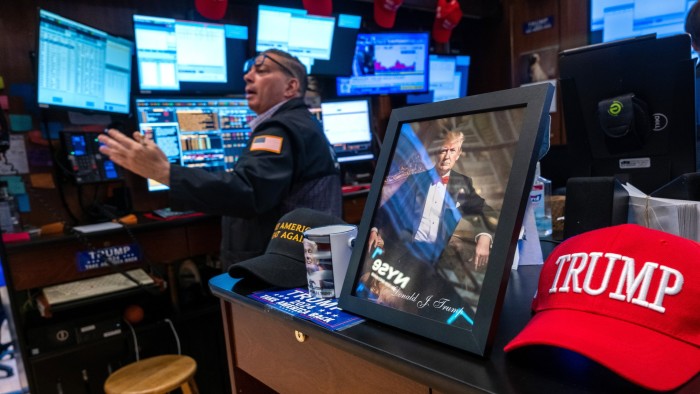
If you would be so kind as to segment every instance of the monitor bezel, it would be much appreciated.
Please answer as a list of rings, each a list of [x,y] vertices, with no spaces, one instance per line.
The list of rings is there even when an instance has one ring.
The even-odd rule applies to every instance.
[[[135,49],[135,42],[122,36],[109,33],[104,30],[96,28],[91,25],[49,10],[41,7],[37,7],[36,12],[37,21],[35,46],[36,50],[35,63],[33,67],[37,80],[34,91],[37,106],[42,110],[53,112],[54,111],[61,111],[100,115],[123,116],[127,116],[131,113],[132,107],[131,108],[133,93],[133,81]],[[72,22],[100,32],[114,39],[120,40],[131,44],[131,57],[129,60],[129,78],[126,108],[125,112],[100,109],[86,108],[67,105],[62,105],[54,103],[43,103],[39,102],[40,91],[41,89],[39,82],[41,54],[40,55],[41,35],[41,18],[42,11]]]

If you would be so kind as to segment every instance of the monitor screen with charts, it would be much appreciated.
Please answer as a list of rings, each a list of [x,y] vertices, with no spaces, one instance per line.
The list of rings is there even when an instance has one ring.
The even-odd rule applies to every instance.
[[[75,110],[123,114],[129,114],[132,58],[134,46],[132,42],[50,12],[39,9],[39,20],[37,68],[37,101],[39,106],[43,108],[57,107]]]
[[[213,172],[232,171],[238,158],[246,148],[251,132],[248,123],[257,116],[247,105],[247,100],[240,98],[141,98],[136,99],[135,107],[141,132],[154,140],[157,145],[163,150],[171,163],[188,167],[199,168]],[[168,190],[167,186],[150,179],[148,179],[148,191]]]
[[[336,88],[338,96],[350,96],[424,92],[428,91],[429,75],[428,61],[429,45],[429,35],[426,31],[412,33],[386,33],[358,34],[353,63],[352,76],[336,77]]]
[[[143,15],[133,15],[139,88],[142,94],[158,93],[199,94],[223,94],[242,93],[244,89],[243,72],[243,64],[248,56],[248,30],[247,26],[202,22]]]

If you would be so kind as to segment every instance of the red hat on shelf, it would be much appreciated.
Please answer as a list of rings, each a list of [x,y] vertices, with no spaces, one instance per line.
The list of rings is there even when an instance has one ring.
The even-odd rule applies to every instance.
[[[535,314],[522,331],[505,348],[505,352],[529,345],[544,345],[564,348],[588,357],[628,380],[645,388],[661,391],[672,390],[687,382],[700,372],[700,258],[700,243],[671,234],[631,224],[626,224],[587,232],[568,239],[554,250],[543,265],[533,306]]]
[[[332,16],[332,0],[303,0],[303,5],[305,9],[310,15],[327,16]]]
[[[374,19],[377,24],[382,27],[387,28],[391,28],[394,26],[396,15],[398,9],[402,4],[404,0],[374,0]]]
[[[199,14],[204,17],[208,19],[214,20],[218,20],[222,19],[225,15],[227,7],[228,0],[195,0],[195,7]]]
[[[434,19],[432,36],[435,41],[441,43],[445,43],[449,41],[453,30],[461,21],[463,14],[459,2],[456,0],[438,0],[437,4],[435,21]]]

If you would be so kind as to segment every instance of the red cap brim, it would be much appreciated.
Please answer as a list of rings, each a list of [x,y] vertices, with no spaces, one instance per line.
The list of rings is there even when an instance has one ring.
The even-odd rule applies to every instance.
[[[310,15],[325,16],[332,16],[332,0],[303,0],[303,5],[305,9]]]
[[[383,0],[374,0],[374,19],[376,23],[380,26],[384,28],[391,28],[394,26],[397,10],[393,11],[387,10],[383,5]]]
[[[432,33],[433,40],[440,43],[444,43],[449,42],[452,33],[452,29],[444,29],[442,26],[442,21],[436,20],[435,19],[433,28]]]
[[[663,391],[675,389],[693,378],[700,370],[700,348],[641,326],[623,321],[591,313],[571,310],[557,309],[538,312],[527,325],[503,350],[509,351],[528,345],[546,345],[564,348],[586,356],[632,382],[649,389]]]
[[[228,0],[195,0],[195,7],[199,14],[206,18],[213,20],[220,20],[225,16],[228,2]]]

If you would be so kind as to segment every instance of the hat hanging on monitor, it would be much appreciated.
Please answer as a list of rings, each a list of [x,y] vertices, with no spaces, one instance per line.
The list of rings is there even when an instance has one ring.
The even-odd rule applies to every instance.
[[[264,254],[229,266],[229,275],[235,278],[244,278],[248,277],[255,278],[273,286],[288,288],[307,286],[307,274],[304,256],[303,233],[310,229],[329,225],[346,224],[343,220],[335,216],[316,210],[305,208],[298,208],[280,217]]]
[[[434,40],[439,43],[446,43],[450,40],[453,29],[458,25],[462,18],[463,14],[458,1],[456,0],[437,0],[436,15],[434,22],[432,35]]]
[[[396,15],[398,9],[402,4],[404,0],[374,0],[374,19],[377,24],[382,27],[387,28],[391,28],[394,26]]]
[[[332,16],[332,0],[303,0],[303,5],[305,9],[310,15],[325,16]]]
[[[543,265],[533,306],[534,315],[523,330],[505,347],[505,352],[531,345],[544,345],[564,348],[581,354],[611,370],[626,379],[645,388],[661,391],[672,390],[687,382],[700,372],[700,258],[700,243],[674,235],[632,224],[625,224],[591,231],[569,238],[553,251]]]
[[[195,0],[195,7],[198,13],[202,16],[208,19],[215,20],[220,20],[225,16],[227,8],[228,0]]]

